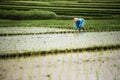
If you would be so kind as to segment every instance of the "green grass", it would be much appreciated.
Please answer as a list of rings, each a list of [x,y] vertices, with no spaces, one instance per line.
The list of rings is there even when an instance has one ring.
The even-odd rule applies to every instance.
[[[30,19],[34,20],[35,19],[39,19],[37,20],[41,19],[39,20],[46,19],[55,19],[56,18],[56,14],[53,12],[48,11],[34,10],[25,11],[11,10],[0,10],[0,18],[3,19],[7,19],[20,20],[24,20],[28,19],[26,20]]]
[[[58,28],[63,29],[63,28],[66,29],[75,29],[74,26],[74,22],[71,20],[0,20],[0,27],[47,27],[52,28],[50,27],[54,28]],[[86,20],[86,22],[85,27],[87,31],[91,31],[89,30],[94,31],[112,31],[116,30],[119,31],[120,29],[120,22],[119,22],[120,20]]]

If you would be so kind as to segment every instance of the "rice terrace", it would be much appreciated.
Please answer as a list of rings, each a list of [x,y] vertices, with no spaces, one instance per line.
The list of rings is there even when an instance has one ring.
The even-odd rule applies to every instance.
[[[120,0],[0,0],[0,80],[120,80]],[[84,30],[75,30],[75,23],[73,22],[73,18],[84,18],[85,20]]]

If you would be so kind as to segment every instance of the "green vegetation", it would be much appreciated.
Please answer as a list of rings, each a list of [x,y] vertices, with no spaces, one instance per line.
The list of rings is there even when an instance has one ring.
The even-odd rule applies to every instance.
[[[47,11],[35,10],[25,11],[11,10],[0,10],[0,18],[3,19],[10,19],[19,20],[32,19],[52,19],[56,18],[56,14],[53,12]]]
[[[53,28],[68,29],[75,29],[74,26],[74,24],[72,20],[16,20],[18,21],[14,20],[0,20],[0,27],[46,27]],[[85,27],[86,31],[116,31],[114,30],[119,31],[120,29],[120,24],[119,20],[86,20],[86,22]]]
[[[0,3],[0,9],[5,10],[11,10],[15,9],[16,10],[23,10],[21,11],[25,10],[26,11],[35,9],[44,10],[55,12],[58,16],[57,15],[58,19],[72,19],[74,17],[84,17],[86,19],[120,19],[120,9],[119,11],[120,7],[120,1],[116,0],[112,1],[114,0],[108,0],[102,1],[104,0],[100,1],[94,0],[85,1],[87,0],[76,1],[78,0],[71,1],[73,0],[69,1],[47,1],[49,0],[45,1],[41,0],[37,1],[9,1],[10,0],[3,2]]]
[[[25,0],[26,1],[47,1],[45,2],[52,1],[72,1],[85,2],[119,2],[119,0],[113,0],[115,1],[111,0],[99,0],[101,1],[95,0]],[[12,1],[10,0],[0,0],[1,1]],[[13,1],[18,1],[18,0],[12,0]],[[23,0],[19,0],[20,1],[24,1]]]

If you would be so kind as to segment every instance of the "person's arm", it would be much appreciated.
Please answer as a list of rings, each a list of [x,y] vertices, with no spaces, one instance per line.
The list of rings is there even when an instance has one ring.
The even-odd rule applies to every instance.
[[[79,25],[76,23],[75,24],[75,27],[77,30]]]
[[[79,24],[78,20],[75,24],[75,28],[78,29],[79,28]]]

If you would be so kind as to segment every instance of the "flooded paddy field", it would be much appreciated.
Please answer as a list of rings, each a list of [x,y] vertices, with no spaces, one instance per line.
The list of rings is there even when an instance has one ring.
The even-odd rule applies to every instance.
[[[101,47],[115,45],[113,46],[120,45],[120,31],[115,31],[113,32],[88,32],[60,33],[50,34],[26,35],[0,36],[0,80],[120,80],[120,49],[118,48],[104,50],[88,51],[73,51],[72,50],[76,49],[80,49],[84,48],[85,49],[91,47]],[[36,33],[53,32],[57,32],[66,31],[65,29],[47,28],[36,28],[38,27],[32,28],[14,28],[16,27],[9,29],[9,26],[8,28],[4,28],[1,30],[0,28],[0,34],[8,34],[15,33],[13,34],[24,33]],[[45,55],[37,54],[37,56],[33,55],[27,56],[23,56],[26,52],[34,54],[34,53],[38,51],[39,52],[43,51],[47,52],[51,51],[58,50],[57,55],[54,51],[53,54],[49,54]],[[23,54],[21,57],[17,56],[13,57],[9,57],[9,56],[14,54],[15,55]],[[60,54],[59,50],[64,50],[62,51],[70,50],[72,51],[70,51],[61,53]],[[66,30],[69,31],[73,31],[71,30]],[[1,57],[4,56],[4,58]]]
[[[120,0],[100,0],[102,1],[94,0],[54,0],[14,0],[0,0],[0,80],[120,80],[120,22]],[[84,18],[85,20],[85,32],[80,32],[76,31],[72,19],[73,17]],[[46,18],[50,16],[52,18]],[[53,13],[53,15],[50,14]]]
[[[12,34],[17,34],[15,35],[19,34],[23,35],[21,34],[35,33],[43,33],[56,32],[69,31],[75,31],[73,30],[66,29],[52,28],[38,27],[18,27],[20,28],[16,27],[0,27],[0,34],[9,34],[7,35]]]
[[[34,35],[26,35],[10,36],[1,36],[0,39],[0,55],[5,54],[20,53],[27,52],[42,51],[59,50],[72,49],[81,48],[94,47],[101,46],[118,45],[120,44],[120,33],[119,31],[117,32],[87,32],[73,33],[57,34],[50,34]]]
[[[76,53],[60,54],[56,55],[38,56],[25,57],[19,58],[17,57],[13,59],[0,59],[0,80],[120,80],[120,51],[119,49],[117,50],[113,50],[94,52],[88,52]]]

